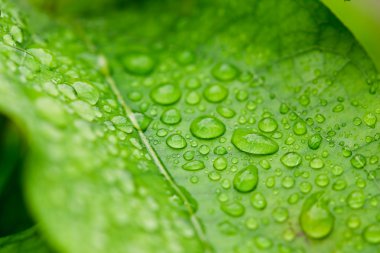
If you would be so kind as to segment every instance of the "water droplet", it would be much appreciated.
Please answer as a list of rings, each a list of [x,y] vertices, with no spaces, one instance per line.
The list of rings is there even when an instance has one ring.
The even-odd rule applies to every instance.
[[[267,202],[263,194],[259,192],[254,192],[250,198],[251,205],[255,208],[259,210],[263,210],[267,206]]]
[[[309,164],[311,168],[318,170],[324,167],[324,163],[322,159],[318,158],[313,158],[310,162],[310,164]]]
[[[95,105],[99,99],[99,93],[97,89],[96,89],[91,85],[87,83],[83,82],[75,82],[73,85],[73,87],[78,95],[79,98],[87,102],[92,105]]]
[[[245,211],[245,210],[244,206],[240,203],[235,201],[236,202],[224,203],[221,206],[222,211],[223,211],[227,214],[233,217],[239,217],[243,215]]]
[[[178,62],[183,65],[188,65],[195,62],[195,54],[193,52],[186,50],[177,54],[177,58],[176,56]]]
[[[366,200],[364,193],[360,190],[355,190],[348,195],[347,200],[347,204],[353,209],[359,209],[363,207],[365,203],[365,198]]]
[[[314,134],[309,138],[308,143],[309,148],[313,150],[317,150],[319,147],[322,141],[322,136],[319,134]]]
[[[217,84],[215,84],[208,86],[204,91],[204,93],[203,93],[207,101],[208,100],[210,102],[215,103],[223,101],[227,96],[228,94],[228,89],[227,89],[221,85]]]
[[[334,181],[333,187],[332,185],[333,190],[338,191],[344,190],[347,186],[347,185],[346,181],[342,179],[338,179],[335,183]]]
[[[216,148],[215,146],[214,153],[215,154],[219,155],[223,155],[227,154],[227,149],[225,147],[221,146],[217,146]]]
[[[172,109],[168,109],[163,112],[160,119],[161,119],[162,122],[169,125],[173,125],[178,124],[181,120],[182,118],[180,113],[178,109],[174,108],[170,108]]]
[[[281,223],[287,220],[288,218],[288,210],[286,208],[280,207],[278,207],[274,209],[272,213],[273,217],[277,222]]]
[[[324,193],[320,192],[312,195],[308,198],[305,201],[302,208],[299,220],[300,220],[300,224],[302,229],[307,236],[314,239],[320,239],[324,238],[330,234],[333,229],[334,225],[335,218],[328,208],[327,205],[321,198]]]
[[[298,153],[294,152],[289,152],[285,154],[280,159],[282,163],[286,166],[290,168],[292,168],[296,167],[301,164],[302,160],[302,158]]]
[[[195,154],[195,152],[193,151],[186,151],[183,155],[184,159],[188,161],[192,160],[194,158]]]
[[[221,81],[229,81],[234,80],[237,76],[239,72],[237,68],[231,64],[225,63],[221,63],[216,65],[212,68],[212,75],[217,79]]]
[[[181,96],[181,92],[179,88],[172,84],[163,84],[158,86],[153,89],[150,95],[154,102],[155,102],[162,105],[168,105],[176,103],[180,98]]]
[[[289,189],[293,187],[295,182],[294,178],[290,176],[285,176],[282,180],[282,186],[287,189]]]
[[[183,169],[189,171],[196,171],[204,169],[205,167],[204,163],[202,161],[194,160],[196,161],[192,161],[188,162],[183,165],[182,166]]]
[[[268,133],[275,131],[278,127],[278,125],[276,121],[272,118],[269,117],[261,119],[258,123],[258,126],[261,131]]]
[[[71,100],[77,99],[76,98],[77,96],[75,92],[74,88],[66,84],[59,84],[58,86],[58,90],[66,97]]]
[[[136,119],[141,130],[145,132],[148,128],[151,122],[152,122],[152,118],[149,117],[142,113],[136,112],[134,114],[135,119]]]
[[[231,118],[235,116],[236,115],[235,111],[234,111],[231,109],[227,107],[220,106],[216,109],[217,111],[222,117],[227,118]]]
[[[54,59],[50,52],[49,53],[46,49],[38,48],[32,48],[27,51],[32,55],[44,65],[52,68],[55,64]]]
[[[347,226],[352,229],[358,228],[360,226],[361,222],[360,218],[359,217],[355,215],[351,215],[348,219],[347,222]]]
[[[226,169],[228,164],[228,162],[226,158],[224,157],[219,157],[215,159],[213,163],[213,166],[215,169],[220,171]]]
[[[350,161],[352,166],[357,169],[361,169],[365,167],[367,162],[366,163],[366,159],[363,155],[359,154],[357,154],[353,156]]]
[[[372,224],[368,226],[367,226],[364,231],[363,234],[364,239],[369,243],[374,244],[379,244],[380,242],[380,224]]]
[[[289,108],[286,104],[282,103],[280,106],[279,110],[281,114],[285,114],[289,112],[290,109]]]
[[[371,128],[375,128],[377,122],[377,118],[375,114],[373,113],[367,113],[363,118],[363,120],[367,126]]]
[[[94,120],[96,116],[96,112],[93,109],[88,103],[81,101],[75,101],[71,103],[71,106],[76,113],[83,118],[88,121],[92,121]]]
[[[329,183],[330,181],[328,176],[324,174],[320,174],[322,175],[318,175],[315,179],[315,182],[317,186],[322,187],[326,187]]]
[[[154,70],[155,66],[155,62],[153,58],[146,54],[140,53],[131,53],[122,59],[125,68],[128,72],[134,75],[147,75],[151,73]]]
[[[257,155],[266,155],[273,154],[277,152],[279,148],[278,144],[273,140],[261,134],[255,133],[251,130],[247,129],[236,129],[233,134],[231,141],[234,146],[238,149],[244,152]]]
[[[186,147],[187,145],[187,143],[184,137],[178,134],[172,134],[174,135],[170,135],[167,139],[166,142],[168,146],[174,149],[182,149]]]
[[[256,246],[260,249],[267,249],[271,248],[273,244],[271,240],[263,236],[259,236],[255,238],[255,242]]]
[[[225,125],[218,119],[212,116],[200,116],[193,121],[190,126],[190,130],[193,135],[201,139],[213,139],[218,137],[224,134],[225,130]]]
[[[253,191],[256,187],[258,182],[258,168],[253,165],[249,165],[249,166],[242,170],[238,172],[235,176],[233,180],[233,184],[235,189],[240,192],[245,193]]]
[[[185,100],[187,104],[192,105],[196,105],[200,103],[201,99],[201,95],[196,91],[190,91],[186,96],[186,100]]]
[[[295,134],[300,136],[306,134],[307,132],[307,127],[304,121],[299,120],[295,122],[293,126],[293,131]]]

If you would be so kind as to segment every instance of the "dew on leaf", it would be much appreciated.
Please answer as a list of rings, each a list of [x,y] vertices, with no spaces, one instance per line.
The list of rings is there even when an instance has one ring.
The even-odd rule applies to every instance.
[[[153,71],[155,67],[155,63],[154,59],[150,56],[146,54],[140,53],[131,53],[127,55],[122,59],[122,61],[124,66],[127,72],[128,72],[134,75],[139,75],[144,76],[149,74]]]
[[[324,167],[324,163],[322,159],[318,158],[313,158],[310,162],[309,164],[311,168],[318,170]]]
[[[299,218],[300,224],[302,229],[307,236],[313,239],[322,239],[328,236],[332,231],[334,227],[335,218],[328,208],[327,203],[326,204],[322,198],[323,193],[319,192],[312,195],[306,199],[303,205]]]
[[[156,87],[151,91],[150,95],[154,102],[161,105],[170,105],[176,103],[180,98],[182,94],[181,93],[180,89],[176,86],[172,84],[163,84]]]
[[[205,145],[201,145],[199,148],[199,150],[198,150],[200,154],[205,155],[209,154],[210,150],[209,146]]]
[[[300,136],[306,134],[307,132],[307,127],[304,121],[299,120],[295,122],[293,126],[293,131],[295,134]]]
[[[217,84],[213,84],[213,85],[208,86],[204,91],[203,93],[206,100],[213,103],[217,103],[223,101],[228,95],[228,89],[221,85]]]
[[[185,139],[182,135],[176,134],[172,134],[174,135],[170,135],[167,139],[166,142],[168,146],[174,149],[182,149],[186,147],[187,145],[187,143]]]
[[[205,168],[205,163],[204,165],[203,161],[195,160],[193,161],[191,161],[184,164],[182,166],[183,169],[189,171],[196,171],[201,170]]]
[[[213,167],[217,170],[222,171],[220,170],[225,170],[227,168],[228,162],[226,158],[224,157],[219,157],[215,159],[213,163]]]
[[[216,148],[215,146],[213,153],[214,151],[214,154],[220,155],[224,155],[228,153],[226,148],[222,146],[217,146]]]
[[[281,223],[287,220],[289,215],[288,210],[286,208],[282,207],[278,207],[273,210],[272,215],[275,221]]]
[[[187,65],[191,64],[195,62],[195,55],[192,51],[184,50],[186,51],[179,52],[176,57],[177,61],[181,64],[183,65]]]
[[[225,130],[225,125],[218,119],[212,116],[201,116],[192,121],[192,122],[190,126],[190,130],[193,135],[198,138],[203,139],[213,139],[218,137],[224,134],[226,129]]]
[[[100,97],[98,90],[95,88],[90,84],[83,82],[76,82],[72,85],[75,90],[79,98],[87,102],[92,105],[95,105],[99,99],[99,95]]]
[[[233,202],[225,203],[224,202],[221,206],[221,210],[225,212],[227,214],[233,217],[238,217],[242,216],[245,212],[245,207],[240,203],[236,201]]]
[[[310,137],[308,141],[308,147],[313,150],[317,150],[321,144],[322,140],[322,136],[319,134],[314,134],[311,136]]]
[[[354,155],[351,159],[350,162],[353,167],[357,169],[361,169],[365,167],[367,162],[366,163],[366,159],[363,155],[359,154]]]
[[[183,155],[184,159],[188,161],[192,160],[194,158],[195,154],[195,152],[193,151],[186,151]]]
[[[250,200],[250,202],[253,207],[259,210],[263,210],[267,206],[267,202],[265,196],[260,192],[255,192],[251,195]]]
[[[375,223],[368,226],[364,229],[363,234],[364,239],[369,243],[374,244],[380,244],[380,225],[379,223]]]
[[[164,111],[161,116],[160,119],[163,123],[170,125],[174,125],[179,123],[180,122],[182,118],[180,113],[178,109],[174,108],[172,108]]]
[[[192,105],[196,105],[200,103],[201,99],[201,95],[196,91],[190,91],[186,96],[185,100],[187,104]]]
[[[347,185],[346,181],[342,179],[339,179],[335,181],[332,186],[333,190],[338,191],[344,190],[347,186]]]
[[[355,209],[359,209],[363,207],[365,203],[366,198],[363,192],[364,191],[359,190],[355,190],[350,193],[347,198],[347,203],[350,208]]]
[[[260,134],[256,133],[251,130],[247,129],[236,129],[233,134],[231,141],[234,146],[241,151],[251,154],[258,155],[268,155],[273,154],[277,152],[279,148],[278,144],[270,138]]]
[[[216,109],[218,113],[219,114],[223,117],[226,118],[231,118],[235,116],[236,115],[235,111],[227,107],[222,106],[220,106]]]
[[[66,84],[59,84],[58,86],[58,90],[66,97],[71,100],[73,100],[77,98],[76,92],[75,91],[73,87]]]
[[[147,130],[149,126],[152,121],[152,118],[149,117],[142,113],[136,112],[135,111],[134,116],[137,121],[139,126],[142,131],[146,131]]]
[[[217,79],[221,81],[229,81],[233,80],[238,77],[239,72],[237,68],[231,64],[227,63],[221,63],[214,66],[211,71],[213,76]]]
[[[277,130],[278,126],[277,122],[272,118],[271,117],[267,117],[262,119],[258,122],[258,126],[261,131],[264,132],[268,133],[273,132],[276,130]]]
[[[361,225],[361,221],[359,217],[355,215],[351,215],[348,219],[346,224],[347,224],[348,227],[352,229],[356,229],[357,228]]]
[[[324,174],[320,174],[322,175],[318,175],[315,179],[315,184],[320,187],[326,187],[329,183],[330,181],[328,176]]]
[[[368,114],[364,115],[363,120],[366,125],[371,128],[375,128],[377,122],[377,118],[375,114],[373,113],[366,113]]]
[[[301,164],[302,160],[302,158],[298,153],[294,152],[289,152],[285,154],[280,158],[281,163],[287,167],[292,168],[296,167]]]
[[[234,176],[233,183],[235,189],[240,192],[245,193],[253,191],[256,187],[259,179],[258,176],[258,171],[257,167],[253,165],[249,165],[249,166],[240,171]]]

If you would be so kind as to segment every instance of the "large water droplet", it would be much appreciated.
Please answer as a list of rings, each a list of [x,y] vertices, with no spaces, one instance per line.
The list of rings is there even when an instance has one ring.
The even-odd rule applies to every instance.
[[[233,134],[231,141],[234,146],[238,149],[244,152],[257,155],[267,155],[272,154],[277,152],[279,148],[278,144],[273,140],[263,135],[256,133],[251,130],[247,129],[236,129]]]
[[[236,174],[234,178],[233,183],[235,189],[240,192],[245,193],[253,191],[256,187],[258,182],[258,169],[254,165],[250,165]]]
[[[215,78],[222,81],[230,81],[236,78],[239,72],[237,68],[231,64],[226,63],[222,63],[214,66],[212,70],[212,73]]]
[[[303,205],[299,219],[301,227],[305,234],[309,237],[315,239],[321,239],[329,235],[333,229],[334,225],[335,218],[328,208],[327,205],[321,198],[323,194],[322,191],[314,194],[307,198]]]
[[[296,167],[301,164],[302,160],[302,158],[298,153],[294,152],[289,152],[285,154],[280,159],[282,163],[286,166],[290,168],[292,168]]]
[[[165,110],[162,114],[160,119],[161,119],[162,122],[169,125],[173,125],[178,123],[182,120],[180,112],[176,108],[172,108],[172,109]]]
[[[181,92],[179,88],[172,84],[163,84],[158,86],[153,89],[150,95],[154,102],[155,102],[162,105],[168,105],[176,103],[180,98],[181,96]]]
[[[170,135],[167,139],[166,142],[168,146],[174,149],[182,149],[186,147],[187,146],[187,142],[186,142],[185,138],[178,134],[172,134],[174,135]]]
[[[193,121],[190,126],[190,130],[193,135],[201,139],[213,139],[218,137],[224,134],[225,130],[225,125],[218,119],[212,116],[200,116]]]
[[[204,97],[210,102],[216,103],[219,102],[223,101],[227,96],[228,94],[228,90],[224,87],[218,84],[214,84],[207,87],[204,91]]]
[[[147,75],[151,73],[154,69],[155,65],[155,62],[153,58],[148,55],[141,53],[131,53],[124,57],[123,59],[123,63],[126,70],[130,73],[136,75]]]

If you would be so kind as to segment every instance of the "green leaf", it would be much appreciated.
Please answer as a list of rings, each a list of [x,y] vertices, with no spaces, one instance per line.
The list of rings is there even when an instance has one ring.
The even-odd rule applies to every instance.
[[[319,2],[303,0],[231,1],[148,1],[128,3],[124,9],[104,11],[103,15],[48,17],[21,4],[13,5],[3,0],[0,4],[1,9],[0,76],[0,110],[22,126],[31,148],[25,168],[25,193],[32,213],[44,237],[58,252],[375,252],[379,249],[380,198],[379,133],[380,102],[378,89],[380,77],[372,62],[347,29]]]

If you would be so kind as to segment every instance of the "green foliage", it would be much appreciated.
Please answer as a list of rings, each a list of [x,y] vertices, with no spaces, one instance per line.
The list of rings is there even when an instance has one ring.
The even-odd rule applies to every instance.
[[[380,115],[379,74],[361,47],[335,17],[320,2],[304,0],[228,1],[152,1],[131,5],[119,10],[104,10],[103,15],[71,16],[54,19],[20,4],[2,0],[0,26],[0,110],[20,127],[29,145],[23,183],[25,197],[40,234],[23,237],[24,232],[7,236],[8,240],[0,240],[0,252],[17,252],[17,245],[34,244],[32,252],[47,251],[45,240],[58,252],[364,252],[379,252],[380,234],[380,165],[379,161],[380,135],[378,119]]]

